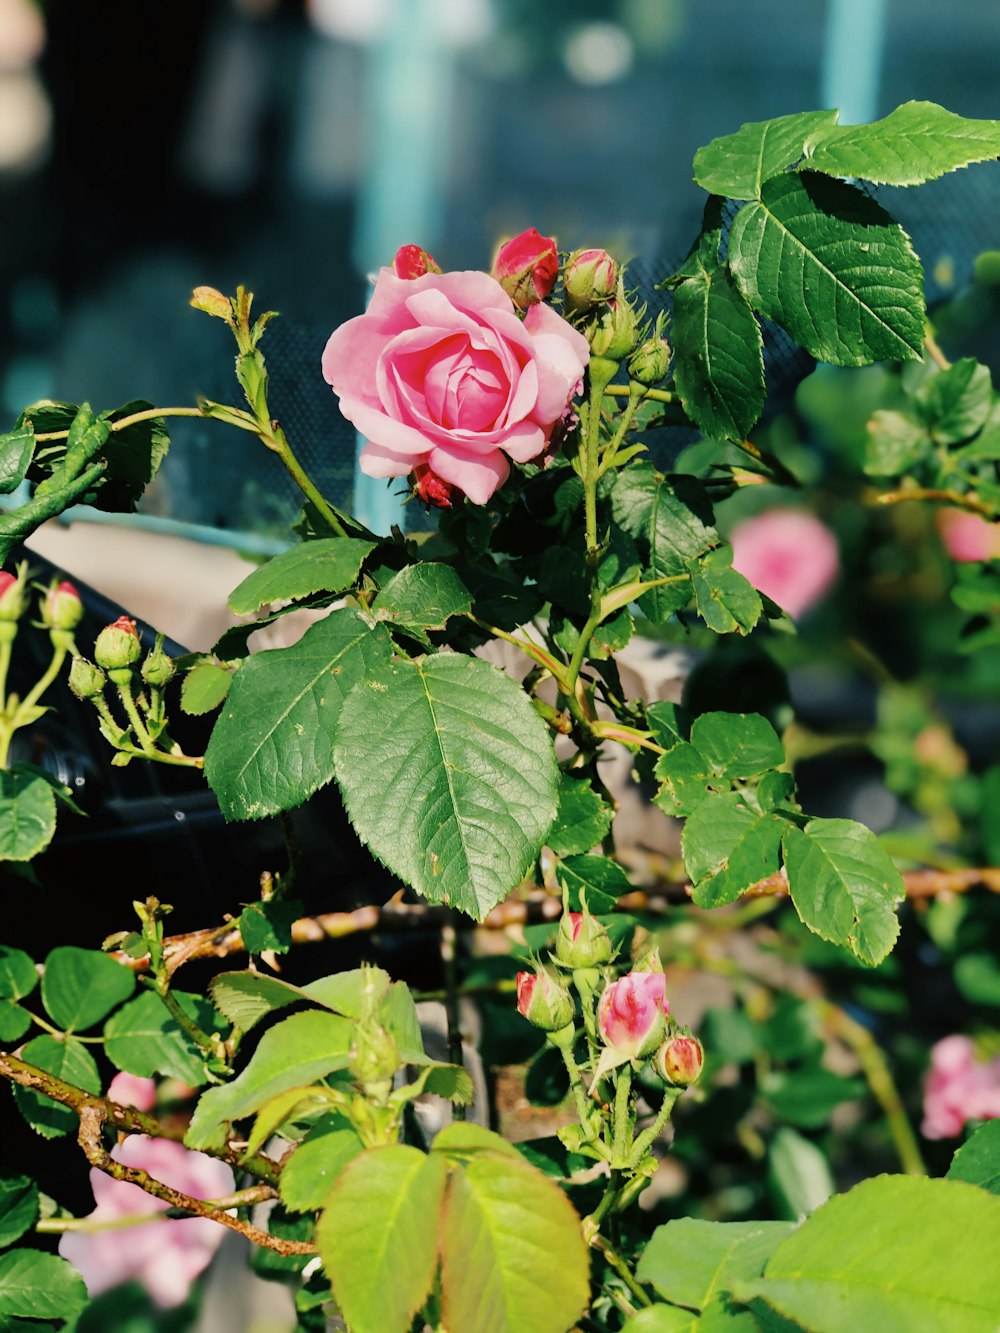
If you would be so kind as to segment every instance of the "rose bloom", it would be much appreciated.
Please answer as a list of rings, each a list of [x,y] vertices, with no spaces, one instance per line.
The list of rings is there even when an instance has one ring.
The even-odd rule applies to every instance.
[[[368,311],[339,327],[329,339],[322,358],[323,375],[340,398],[340,410],[368,440],[360,456],[361,471],[376,477],[403,476],[426,464],[436,477],[462,490],[474,504],[484,504],[509,475],[509,459],[523,463],[541,454],[579,387],[589,356],[587,341],[547,305],[533,305],[522,322],[513,303],[495,279],[481,272],[428,273],[415,279],[400,279],[390,268],[381,269]]]
[[[606,986],[598,1005],[598,1023],[602,1037],[607,1045],[628,1059],[637,1059],[652,1053],[663,1039],[665,1019],[669,1012],[664,974],[655,972],[632,972]]]
[[[922,1133],[929,1139],[954,1138],[961,1133],[967,1121],[1000,1118],[1000,1057],[987,1062],[976,1062],[974,1043],[966,1036],[952,1035],[936,1043],[931,1052],[931,1064],[924,1086],[924,1114]]]
[[[937,510],[936,523],[943,544],[950,557],[957,562],[982,562],[1000,558],[1000,523],[990,522],[975,513],[955,508],[945,508]]]
[[[797,619],[823,598],[836,580],[839,570],[839,554],[835,536],[820,520],[805,512],[775,508],[743,521],[735,527],[730,537],[734,552],[733,567],[792,617]]]
[[[59,1241],[59,1253],[81,1272],[91,1298],[131,1280],[139,1281],[156,1305],[164,1309],[184,1303],[193,1280],[209,1265],[223,1237],[224,1227],[204,1217],[144,1223],[93,1232],[64,1232]],[[234,1177],[230,1166],[169,1140],[130,1135],[112,1150],[111,1156],[124,1165],[144,1169],[155,1179],[198,1199],[223,1198],[234,1190]],[[109,1224],[120,1219],[167,1210],[170,1205],[130,1183],[116,1180],[94,1168],[89,1174],[96,1205],[87,1221]]]

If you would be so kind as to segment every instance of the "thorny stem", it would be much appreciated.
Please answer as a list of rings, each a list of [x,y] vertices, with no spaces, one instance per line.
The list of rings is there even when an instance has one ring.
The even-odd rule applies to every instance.
[[[148,757],[152,757],[156,753],[156,749],[150,737],[137,708],[130,683],[118,685],[118,693],[125,710],[142,753]]]
[[[173,408],[157,408],[147,409],[109,423],[111,433],[116,433],[140,422],[170,416],[203,417],[210,420],[200,407],[175,407]],[[65,439],[69,436],[69,429],[59,431],[39,433],[34,437],[36,441],[41,442]]]
[[[466,617],[479,627],[495,637],[508,642],[530,657],[547,670],[560,684],[565,668],[563,664],[559,662],[550,654],[527,639],[520,638],[486,622],[469,613]]]
[[[665,1126],[680,1095],[682,1090],[678,1088],[667,1088],[664,1093],[662,1104],[652,1124],[640,1133],[634,1142],[629,1164],[634,1170],[647,1154]]]
[[[608,1264],[621,1279],[640,1306],[645,1307],[651,1306],[653,1302],[645,1290],[633,1275],[627,1263],[611,1243],[601,1236],[597,1234],[590,1243],[602,1253]]]
[[[272,422],[270,435],[260,434],[266,446],[276,453],[295,483],[306,497],[322,515],[324,519],[337,536],[344,537],[348,535],[347,530],[334,510],[321,494],[298,460],[283,430],[276,423]]]
[[[88,1108],[97,1109],[102,1121],[121,1131],[183,1142],[186,1127],[183,1123],[162,1121],[152,1116],[78,1088],[10,1054],[0,1052],[0,1075],[19,1085],[32,1089],[71,1109],[79,1115]],[[239,1150],[227,1147],[223,1149],[207,1148],[203,1151],[247,1172],[273,1187],[278,1185],[279,1169],[276,1163],[261,1154],[246,1156]]]
[[[284,1255],[317,1253],[317,1247],[310,1242],[285,1240],[267,1233],[207,1202],[185,1194],[155,1179],[142,1169],[128,1167],[114,1160],[103,1146],[101,1135],[107,1117],[100,1105],[89,1104],[80,1107],[78,1141],[90,1164],[115,1179],[137,1185],[146,1192],[190,1214],[210,1219],[237,1232],[258,1245]]]
[[[176,1022],[198,1047],[210,1057],[225,1060],[226,1056],[224,1043],[204,1031],[186,1012],[170,988],[166,972],[156,979],[155,990]]]
[[[995,510],[992,505],[972,493],[963,493],[948,489],[923,488],[914,486],[875,495],[874,504],[885,506],[912,501],[928,501],[942,503],[965,509],[976,514],[993,518]]]
[[[617,428],[613,437],[607,446],[597,471],[598,481],[614,464],[617,453],[625,437],[644,395],[644,387],[632,381],[629,386],[629,395],[628,400],[620,416]]]
[[[632,1073],[630,1065],[626,1064],[619,1068],[615,1082],[615,1100],[613,1118],[613,1132],[612,1161],[614,1166],[620,1169],[626,1164],[626,1145],[631,1127],[630,1100]]]
[[[129,1214],[124,1216],[100,1219],[54,1217],[37,1221],[33,1229],[38,1233],[59,1234],[66,1232],[93,1234],[161,1221],[177,1220],[177,1214],[183,1211],[187,1216],[187,1210],[170,1209],[144,1214]],[[278,1198],[278,1192],[267,1185],[256,1185],[220,1198],[209,1199],[201,1201],[215,1209],[227,1210],[231,1208],[244,1207]]]

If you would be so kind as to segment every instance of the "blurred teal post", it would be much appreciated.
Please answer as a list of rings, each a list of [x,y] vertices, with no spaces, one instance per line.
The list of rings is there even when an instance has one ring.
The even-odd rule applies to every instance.
[[[442,232],[444,173],[449,154],[453,54],[442,40],[440,0],[396,0],[393,17],[385,32],[369,50],[366,77],[365,123],[368,135],[367,172],[360,191],[353,255],[362,273],[373,273],[390,261],[399,245],[414,242],[434,252]],[[355,466],[355,515],[376,532],[384,533],[401,518],[401,506],[389,482],[364,476]]]
[[[886,25],[886,0],[828,0],[821,76],[820,105],[826,108],[841,110],[840,122],[844,124],[864,123],[877,119],[880,77]]]

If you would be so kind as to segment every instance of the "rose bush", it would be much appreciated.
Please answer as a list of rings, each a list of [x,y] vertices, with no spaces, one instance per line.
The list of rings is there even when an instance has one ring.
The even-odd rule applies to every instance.
[[[493,277],[479,272],[431,273],[415,279],[401,279],[387,267],[380,272],[368,311],[337,328],[327,343],[322,362],[324,377],[340,398],[340,410],[367,439],[359,464],[365,474],[376,477],[404,476],[423,464],[438,478],[464,492],[474,504],[484,504],[508,477],[510,460],[523,463],[540,456],[569,407],[590,358],[587,340],[547,305],[533,305],[522,322],[510,297]]]

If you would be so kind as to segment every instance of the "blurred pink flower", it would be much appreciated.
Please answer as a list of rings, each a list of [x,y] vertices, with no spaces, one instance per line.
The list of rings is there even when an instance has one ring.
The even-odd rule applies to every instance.
[[[978,562],[1000,558],[1000,524],[988,521],[976,514],[956,508],[945,508],[937,510],[936,521],[939,534],[949,556],[956,562]]]
[[[59,1252],[81,1272],[91,1297],[134,1279],[143,1285],[156,1305],[166,1308],[182,1304],[194,1279],[209,1265],[224,1235],[222,1226],[203,1217],[143,1223],[94,1232],[65,1232],[59,1241]],[[234,1177],[230,1166],[169,1140],[132,1135],[116,1146],[111,1155],[124,1165],[144,1169],[155,1179],[198,1199],[225,1197],[234,1190]],[[170,1205],[127,1182],[118,1181],[95,1169],[89,1173],[96,1206],[87,1221],[109,1224],[127,1217],[165,1211]]]
[[[1000,1118],[1000,1057],[987,1062],[976,1062],[973,1040],[961,1035],[954,1035],[941,1040],[932,1048],[930,1069],[925,1082],[922,1133],[929,1139],[953,1138],[961,1133],[967,1121]]]
[[[152,1079],[136,1076],[126,1072],[120,1072],[112,1080],[108,1087],[107,1096],[113,1101],[123,1106],[132,1107],[141,1112],[150,1112],[155,1104],[156,1084]]]
[[[792,617],[799,618],[824,596],[836,580],[839,570],[839,555],[836,539],[830,529],[810,513],[775,508],[745,520],[736,526],[730,537],[734,552],[733,567]]]

